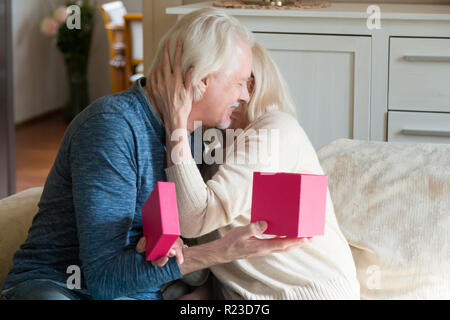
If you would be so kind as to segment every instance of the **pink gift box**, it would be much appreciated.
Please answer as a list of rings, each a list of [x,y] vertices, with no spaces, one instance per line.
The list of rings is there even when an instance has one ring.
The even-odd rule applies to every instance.
[[[146,260],[151,261],[156,260],[167,255],[170,249],[181,234],[180,231],[176,195],[175,184],[171,182],[158,182],[156,186],[147,200],[142,209],[142,218],[144,235],[146,239]]]
[[[326,211],[326,207],[328,180],[328,176],[324,175],[301,174],[289,173],[268,173],[254,172],[253,181],[252,207],[251,214],[251,222],[264,221],[268,222],[268,227],[264,234],[291,237],[311,237],[324,235]]]

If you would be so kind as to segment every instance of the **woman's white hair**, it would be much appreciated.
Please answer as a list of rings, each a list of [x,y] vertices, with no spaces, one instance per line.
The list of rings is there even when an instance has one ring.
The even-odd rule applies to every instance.
[[[235,18],[228,15],[223,12],[213,8],[205,8],[193,12],[182,17],[165,35],[161,40],[158,46],[155,58],[150,68],[151,74],[161,60],[164,49],[164,41],[169,38],[169,51],[172,63],[174,60],[177,40],[181,39],[183,43],[182,70],[184,76],[189,67],[194,67],[192,78],[192,84],[194,91],[194,101],[199,101],[202,95],[197,86],[200,81],[210,75],[216,73],[223,72],[227,74],[231,72],[230,68],[234,66],[232,61],[235,54],[236,46],[235,42],[239,40],[243,41],[252,47],[254,43],[254,39],[252,33],[240,22]]]
[[[276,110],[288,113],[296,118],[296,112],[287,84],[273,59],[267,51],[259,43],[255,43],[252,49],[253,57],[253,64],[252,71],[254,80],[251,94],[251,98],[248,104],[243,105],[248,121],[252,122],[266,113]]]

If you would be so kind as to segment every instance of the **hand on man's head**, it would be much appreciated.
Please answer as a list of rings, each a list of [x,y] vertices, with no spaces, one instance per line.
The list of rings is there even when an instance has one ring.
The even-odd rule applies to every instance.
[[[192,81],[193,67],[189,68],[184,76],[182,66],[183,44],[182,39],[178,39],[173,64],[170,57],[169,46],[169,40],[165,39],[164,46],[163,56],[159,64],[151,75],[150,80],[153,96],[156,101],[158,109],[162,114],[166,130],[170,133],[177,129],[186,129],[188,117],[192,108],[193,94]]]

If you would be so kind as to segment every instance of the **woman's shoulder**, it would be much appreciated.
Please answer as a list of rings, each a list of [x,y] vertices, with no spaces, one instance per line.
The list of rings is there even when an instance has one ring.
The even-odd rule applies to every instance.
[[[263,115],[250,124],[246,129],[252,128],[261,135],[261,129],[266,129],[267,131],[266,135],[271,137],[277,139],[280,147],[280,152],[287,152],[293,154],[294,152],[305,154],[307,149],[310,154],[315,154],[315,150],[308,136],[295,117],[285,112],[279,111],[273,111]]]
[[[279,111],[273,111],[265,114],[261,116],[248,125],[247,130],[252,129],[256,130],[261,129],[273,130],[274,129],[278,130],[281,135],[285,135],[294,134],[296,135],[304,133],[297,119],[291,115],[285,112]]]

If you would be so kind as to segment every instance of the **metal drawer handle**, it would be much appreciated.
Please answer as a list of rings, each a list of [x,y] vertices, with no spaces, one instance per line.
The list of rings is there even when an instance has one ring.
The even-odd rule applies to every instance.
[[[435,136],[446,137],[450,137],[450,131],[442,130],[430,130],[410,129],[403,129],[402,132],[403,134],[408,135],[416,135]]]
[[[418,61],[437,62],[450,62],[450,56],[418,56],[408,55],[403,58],[407,61]]]

